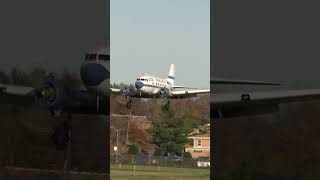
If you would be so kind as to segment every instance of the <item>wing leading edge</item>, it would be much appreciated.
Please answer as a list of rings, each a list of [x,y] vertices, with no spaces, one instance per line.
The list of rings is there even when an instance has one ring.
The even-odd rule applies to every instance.
[[[278,111],[278,105],[285,103],[305,101],[311,100],[320,99],[320,89],[307,89],[303,90],[287,90],[279,91],[261,92],[239,93],[219,93],[211,95],[211,110],[213,113],[222,112],[226,117],[231,116],[243,116],[253,114],[262,114],[271,113],[269,112],[272,108],[272,112]],[[233,115],[228,115],[228,113],[231,114]]]
[[[180,91],[173,91],[172,94],[172,98],[175,99],[177,98],[178,99],[184,98],[195,97],[199,94],[211,93],[210,92],[210,90],[184,90],[186,91],[182,90],[178,90]]]
[[[281,85],[278,83],[266,82],[262,81],[258,81],[244,80],[224,79],[226,78],[211,78],[210,83],[213,84],[222,84],[229,85],[227,84],[231,85],[230,84],[236,85],[234,84],[243,85]]]

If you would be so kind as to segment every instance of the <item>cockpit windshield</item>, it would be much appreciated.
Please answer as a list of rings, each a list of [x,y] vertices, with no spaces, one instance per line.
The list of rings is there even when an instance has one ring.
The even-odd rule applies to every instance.
[[[98,59],[97,58],[97,54],[86,54],[85,60],[90,60],[90,61]]]
[[[103,60],[106,61],[110,60],[110,55],[106,55],[100,54],[98,57],[99,60]]]

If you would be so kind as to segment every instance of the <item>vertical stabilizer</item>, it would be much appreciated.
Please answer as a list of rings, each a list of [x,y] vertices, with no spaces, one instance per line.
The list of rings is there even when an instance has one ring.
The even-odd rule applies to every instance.
[[[167,80],[167,81],[171,83],[171,86],[174,86],[175,74],[175,65],[173,64],[171,64],[168,77]]]

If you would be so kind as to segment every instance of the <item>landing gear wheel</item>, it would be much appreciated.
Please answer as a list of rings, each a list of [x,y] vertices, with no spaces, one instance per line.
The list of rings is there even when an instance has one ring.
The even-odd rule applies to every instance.
[[[60,124],[56,127],[54,129],[54,134],[52,135],[52,139],[55,145],[57,150],[64,150],[67,145],[70,139],[71,133],[71,127],[67,121],[64,122]]]

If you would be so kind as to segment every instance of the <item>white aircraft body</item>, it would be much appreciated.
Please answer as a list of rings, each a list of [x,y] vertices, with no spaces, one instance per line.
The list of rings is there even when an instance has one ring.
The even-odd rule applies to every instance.
[[[31,106],[32,104],[45,105],[45,107],[49,112],[52,119],[60,117],[62,113],[67,113],[70,120],[71,114],[75,113],[80,114],[96,114],[109,115],[109,103],[110,73],[109,69],[110,59],[110,49],[103,46],[85,54],[85,59],[81,66],[80,71],[81,78],[85,89],[78,89],[74,87],[70,87],[68,83],[53,77],[49,78],[37,87],[27,87],[16,85],[0,84],[0,103],[11,104],[15,104],[27,107]],[[66,121],[59,126],[55,127],[54,137],[54,141],[57,146],[64,148],[69,139],[68,135],[70,132],[69,123]],[[5,97],[5,102],[1,97]]]
[[[167,78],[161,78],[144,73],[136,79],[135,86],[136,89],[123,89],[111,88],[111,92],[116,93],[121,93],[128,98],[127,107],[131,109],[132,102],[132,98],[157,98],[161,97],[164,98],[164,108],[169,108],[170,103],[170,99],[180,99],[185,98],[194,97],[201,93],[210,93],[210,89],[204,89],[204,90],[186,87],[184,86],[175,86],[175,65],[171,64],[168,76]],[[189,89],[193,90],[175,90],[179,88]]]

